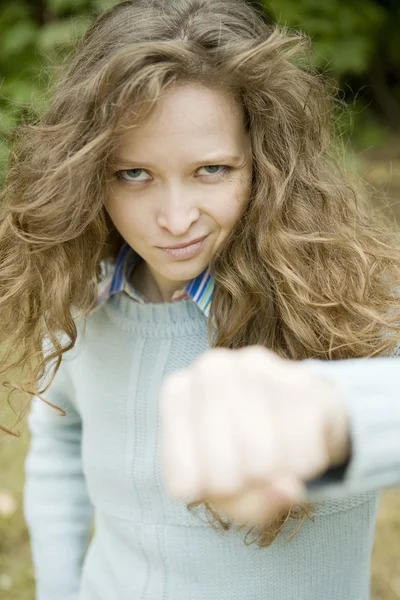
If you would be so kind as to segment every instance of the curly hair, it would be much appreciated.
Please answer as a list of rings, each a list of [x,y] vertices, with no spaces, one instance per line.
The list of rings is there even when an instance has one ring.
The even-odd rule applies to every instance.
[[[332,112],[335,100],[323,78],[310,67],[308,38],[303,33],[268,23],[260,11],[243,0],[125,0],[103,14],[88,29],[56,85],[54,99],[45,114],[21,125],[13,134],[6,183],[3,190],[0,224],[0,299],[2,335],[9,349],[2,361],[2,374],[16,367],[28,369],[28,383],[10,385],[42,398],[51,381],[41,390],[39,384],[48,365],[54,360],[53,377],[64,355],[76,342],[75,314],[87,314],[95,302],[103,258],[114,260],[123,240],[106,214],[104,202],[113,175],[114,152],[119,135],[147,119],[164,93],[178,83],[196,83],[229,93],[242,105],[252,148],[253,169],[251,194],[245,210],[210,266],[215,282],[209,323],[216,322],[217,335],[213,345],[234,348],[260,343],[283,357],[299,360],[313,357],[330,360],[354,357],[371,357],[388,353],[400,335],[397,293],[400,270],[399,241],[396,230],[373,213],[365,186],[345,172],[333,131]],[[270,545],[289,518],[304,520],[311,507],[300,505],[281,515],[275,522],[262,527],[255,540],[260,547]],[[225,530],[231,526],[206,502],[212,523]],[[44,339],[49,341],[52,351],[44,353]]]

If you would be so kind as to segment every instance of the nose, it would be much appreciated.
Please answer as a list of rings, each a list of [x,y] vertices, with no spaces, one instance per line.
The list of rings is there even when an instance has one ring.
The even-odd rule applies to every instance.
[[[163,195],[157,221],[159,227],[167,229],[173,235],[177,237],[187,233],[193,223],[197,221],[200,215],[199,209],[196,205],[195,201],[187,191],[177,186],[170,187]]]

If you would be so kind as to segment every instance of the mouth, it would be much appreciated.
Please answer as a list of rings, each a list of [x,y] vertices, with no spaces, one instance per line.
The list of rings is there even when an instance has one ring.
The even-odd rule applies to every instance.
[[[202,249],[208,236],[204,236],[185,245],[181,245],[177,247],[161,248],[162,251],[167,254],[171,257],[180,260],[190,259],[199,253]]]
[[[193,245],[198,243],[204,240],[207,236],[204,236],[197,238],[186,243],[178,244],[173,246],[165,247],[161,247],[161,249],[166,250],[173,250],[182,248],[186,248]]]

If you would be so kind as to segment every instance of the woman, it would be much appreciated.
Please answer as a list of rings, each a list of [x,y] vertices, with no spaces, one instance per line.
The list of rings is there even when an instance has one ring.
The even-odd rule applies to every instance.
[[[241,0],[139,0],[120,3],[97,20],[84,37],[56,91],[52,105],[37,123],[20,129],[12,152],[1,229],[0,274],[3,313],[12,345],[21,349],[20,363],[32,367],[31,393],[37,397],[29,417],[32,439],[26,465],[25,512],[31,538],[39,600],[159,599],[367,599],[369,584],[369,563],[378,494],[361,488],[342,498],[305,503],[303,481],[312,478],[323,494],[325,480],[357,465],[358,452],[349,431],[349,410],[360,405],[363,394],[353,389],[351,406],[343,392],[352,359],[393,353],[398,333],[395,286],[400,271],[397,238],[367,215],[361,192],[345,176],[334,157],[329,127],[330,100],[321,79],[302,63],[304,44],[302,37],[265,24],[259,13]],[[85,555],[93,515],[96,530]],[[164,478],[172,493],[186,502],[172,498],[164,488]],[[294,445],[290,442],[295,429],[301,432]]]

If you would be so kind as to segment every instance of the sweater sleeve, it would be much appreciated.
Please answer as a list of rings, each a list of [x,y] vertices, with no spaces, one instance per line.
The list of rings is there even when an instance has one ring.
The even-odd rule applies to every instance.
[[[57,411],[38,399],[33,399],[27,425],[31,433],[31,440],[25,464],[24,515],[30,536],[31,548],[36,580],[36,600],[77,600],[79,590],[82,559],[88,544],[92,518],[92,509],[87,492],[81,462],[81,419],[73,403],[73,386],[63,361],[49,389],[44,395],[45,399],[65,410],[67,416],[61,416]]]
[[[354,493],[375,490],[400,485],[400,394],[399,387],[400,359],[393,357],[367,359],[352,359],[336,361],[328,361],[308,360],[303,363],[311,371],[328,379],[335,384],[347,407],[349,419],[351,446],[351,455],[346,468],[332,470],[319,479],[309,483],[308,487],[311,497],[322,496],[333,496],[338,497]]]

